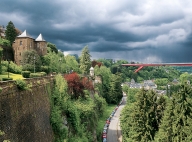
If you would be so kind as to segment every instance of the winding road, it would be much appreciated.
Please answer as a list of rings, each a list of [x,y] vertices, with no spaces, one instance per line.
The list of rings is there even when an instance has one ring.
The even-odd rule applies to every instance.
[[[121,104],[112,118],[110,124],[108,128],[107,138],[107,142],[122,142],[122,138],[120,126],[120,121],[119,117],[120,119],[120,114],[122,110],[126,103],[126,96],[127,95],[123,94],[123,100],[122,104]]]

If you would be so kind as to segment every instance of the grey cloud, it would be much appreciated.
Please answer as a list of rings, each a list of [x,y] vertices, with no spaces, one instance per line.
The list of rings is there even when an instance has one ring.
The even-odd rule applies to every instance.
[[[4,19],[0,18],[0,25],[5,25],[12,20],[16,27],[23,31],[26,29],[35,39],[41,32],[47,41],[55,44],[60,50],[68,52],[79,53],[84,46],[88,45],[92,55],[95,58],[109,58],[139,61],[166,62],[192,62],[192,56],[190,55],[192,48],[192,34],[191,30],[192,20],[191,16],[192,12],[191,8],[192,4],[190,0],[183,1],[181,0],[174,0],[169,1],[165,0],[160,1],[146,0],[130,1],[132,0],[118,0],[104,1],[92,0],[91,2],[87,0],[67,0],[63,1],[57,0],[53,1],[49,0],[45,1],[41,0],[37,1],[29,0],[3,0],[0,6],[0,14],[7,18]]]

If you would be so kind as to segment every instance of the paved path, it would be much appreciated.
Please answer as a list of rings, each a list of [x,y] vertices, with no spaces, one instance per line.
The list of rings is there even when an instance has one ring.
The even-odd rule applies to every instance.
[[[122,142],[122,139],[120,125],[120,119],[119,119],[121,111],[125,105],[126,101],[126,96],[124,95],[122,104],[120,105],[116,112],[114,116],[112,117],[111,122],[108,129],[107,138],[107,142]]]

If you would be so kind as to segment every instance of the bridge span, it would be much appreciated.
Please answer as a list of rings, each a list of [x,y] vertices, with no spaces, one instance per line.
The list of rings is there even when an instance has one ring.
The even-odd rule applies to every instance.
[[[138,68],[139,69],[135,70],[135,73],[142,69],[143,67],[148,66],[192,66],[192,63],[137,63],[139,64],[135,63],[133,64],[120,64],[123,66],[138,66]]]

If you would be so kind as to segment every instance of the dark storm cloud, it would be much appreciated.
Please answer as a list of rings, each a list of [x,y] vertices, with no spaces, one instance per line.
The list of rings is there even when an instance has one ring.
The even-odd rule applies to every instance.
[[[136,1],[126,0],[113,0],[109,1],[87,0],[46,0],[48,1],[40,0],[36,1],[30,0],[2,0],[0,7],[0,25],[6,26],[9,21],[12,21],[16,27],[22,31],[27,30],[29,34],[35,38],[41,33],[47,41],[56,44],[57,48],[64,52],[80,54],[81,51],[84,46],[88,45],[93,58],[105,58],[122,59],[143,62],[192,62],[192,56],[190,55],[192,48],[192,34],[191,30],[192,20],[191,13],[192,2],[189,0],[184,1],[180,0],[163,0],[159,1],[149,0],[140,0]]]

